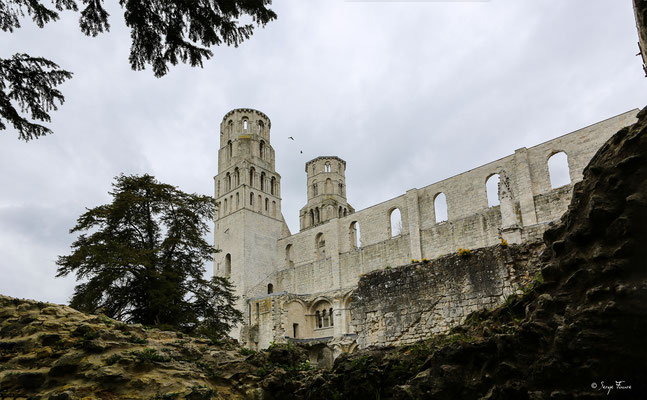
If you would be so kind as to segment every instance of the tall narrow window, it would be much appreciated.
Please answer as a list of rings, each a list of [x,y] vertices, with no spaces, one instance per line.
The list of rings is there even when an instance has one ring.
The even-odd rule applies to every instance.
[[[564,152],[559,152],[552,155],[548,160],[548,164],[551,186],[553,188],[557,188],[571,183],[567,154]]]
[[[250,192],[250,196],[249,203],[250,206],[253,206],[254,197],[254,193],[252,192]]]
[[[228,200],[226,199],[224,199],[224,213],[225,215],[228,211]]]
[[[268,294],[272,294],[273,292],[273,284],[271,283],[269,283],[267,287],[267,292]]]
[[[436,194],[434,198],[435,222],[437,223],[449,220],[448,219],[448,213],[447,206],[446,197],[444,193],[440,192],[440,193]]]
[[[254,182],[255,170],[252,166],[252,168],[250,168],[249,179],[249,183],[250,187],[254,187]]]
[[[233,121],[231,120],[229,120],[227,126],[227,133],[230,134],[232,133],[233,129]]]
[[[217,195],[219,198],[220,194],[220,181],[217,181]]]
[[[270,193],[273,195],[275,195],[275,191],[276,181],[275,177],[273,177],[271,178],[270,187]]]
[[[486,190],[488,206],[490,207],[494,206],[498,206],[500,204],[499,193],[499,184],[500,178],[499,174],[494,174],[487,178],[486,183]]]
[[[247,119],[243,119],[243,129],[246,130],[248,129],[248,121]]]
[[[286,248],[286,260],[288,267],[293,267],[294,265],[294,263],[292,259],[292,250],[293,246],[292,244],[288,244]]]
[[[226,278],[230,277],[231,273],[231,254],[227,254],[225,257],[225,265],[224,274]]]
[[[359,222],[355,221],[351,223],[350,228],[350,233],[349,231],[350,238],[351,248],[357,248],[361,247],[361,242],[360,229]]]
[[[265,146],[265,142],[262,140],[261,139],[259,146],[259,156],[261,159],[265,159],[265,151],[266,153]]]
[[[259,120],[258,123],[258,130],[260,136],[264,135],[264,125],[263,121]]]
[[[324,166],[324,172],[331,172],[331,166],[329,162],[326,162]]]
[[[265,198],[265,211],[268,212],[269,210],[269,199],[267,198]]]
[[[316,319],[316,326],[317,328],[321,328],[323,324],[323,323],[320,311],[316,311],[315,315]]]
[[[320,223],[321,221],[319,208],[317,206],[315,209],[315,217],[316,223]]]
[[[276,207],[276,202],[274,201],[272,201],[272,205],[271,214],[273,217],[276,217],[277,212]]]
[[[262,210],[263,204],[262,200],[262,196],[260,195],[258,195],[258,200],[257,209],[260,213]]]
[[[237,187],[240,183],[240,172],[237,166],[234,171],[234,175],[233,185]]]
[[[227,146],[227,153],[229,158],[231,159],[233,156],[233,145],[231,140],[229,140]]]
[[[329,313],[330,325],[331,327],[334,326],[333,311],[333,309],[331,308],[329,309]]]
[[[232,186],[231,176],[228,172],[226,175],[226,190],[229,191],[230,191]]]
[[[391,238],[402,234],[402,222],[400,210],[397,207],[391,210],[389,217],[390,225]]]
[[[315,241],[315,248],[316,254],[318,259],[324,259],[326,258],[325,245],[325,240],[323,234],[324,233],[320,233],[316,236]]]
[[[237,192],[235,196],[236,196],[236,209],[240,208],[240,202],[239,193]]]
[[[318,188],[317,183],[315,180],[312,185],[313,191],[313,196],[317,196],[318,194]]]
[[[260,187],[261,191],[265,191],[265,172],[262,172],[260,176]]]
[[[315,224],[314,215],[314,211],[312,209],[309,211],[310,221],[310,226],[312,226]]]
[[[343,196],[344,195],[343,192],[343,184],[341,183],[338,184],[338,189],[339,195]]]

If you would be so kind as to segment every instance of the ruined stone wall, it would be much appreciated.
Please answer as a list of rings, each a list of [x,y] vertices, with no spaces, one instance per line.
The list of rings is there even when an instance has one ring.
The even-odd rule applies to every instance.
[[[411,259],[434,258],[454,252],[460,247],[473,249],[498,244],[503,221],[500,206],[488,207],[486,182],[494,173],[508,179],[512,200],[513,217],[520,228],[521,242],[540,238],[548,223],[557,219],[566,211],[571,197],[572,184],[552,190],[547,160],[559,151],[567,153],[570,178],[572,183],[580,181],[584,167],[603,143],[617,130],[634,122],[638,110],[628,112],[532,147],[519,149],[514,154],[420,189],[413,189],[402,195],[356,212],[346,217],[333,219],[317,226],[278,240],[276,273],[259,277],[258,284],[246,290],[248,298],[266,293],[266,286],[271,283],[276,290],[300,294],[323,293],[327,291],[355,287],[361,274],[389,266],[393,267],[409,263]],[[437,222],[433,201],[439,193],[446,194],[448,221]],[[390,214],[396,208],[401,212],[402,232],[392,238]],[[359,224],[361,248],[354,248],[350,229],[353,223]],[[325,239],[325,257],[322,259],[315,246],[317,238],[321,233]]]
[[[357,342],[360,349],[373,345],[382,346],[408,344],[428,337],[432,334],[444,332],[462,322],[469,313],[485,308],[489,308],[502,304],[506,298],[535,275],[539,264],[537,255],[543,247],[541,243],[536,243],[503,247],[499,245],[473,251],[471,256],[465,258],[455,254],[443,257],[426,264],[420,263],[372,272],[362,277],[356,290],[351,294],[350,311],[352,329],[358,333]]]

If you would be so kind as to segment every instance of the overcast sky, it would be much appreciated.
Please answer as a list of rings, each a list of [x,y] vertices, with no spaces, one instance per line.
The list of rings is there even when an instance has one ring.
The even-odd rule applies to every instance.
[[[631,0],[494,0],[487,2],[430,1],[406,2],[397,1],[283,0],[272,5],[279,17],[238,48],[213,48],[215,55],[202,69],[176,65],[165,78],[156,79],[150,70],[131,72],[128,61],[130,39],[120,10],[109,1],[112,31],[95,38],[84,37],[77,25],[78,14],[64,12],[62,20],[41,30],[25,19],[21,30],[0,36],[0,58],[20,51],[49,58],[75,74],[62,88],[67,102],[51,115],[54,134],[28,143],[18,141],[16,130],[0,131],[0,294],[63,303],[69,300],[75,283],[73,277],[55,278],[57,256],[68,254],[74,237],[67,232],[85,208],[107,203],[112,179],[119,174],[150,174],[185,191],[213,195],[213,177],[217,172],[218,128],[223,115],[233,108],[248,107],[263,111],[272,119],[271,143],[276,152],[276,170],[282,177],[283,213],[293,233],[298,232],[298,211],[306,202],[304,162],[320,155],[336,155],[347,161],[347,193],[349,202],[358,210],[399,195],[414,187],[421,187],[577,129],[647,104],[647,81],[641,69]]]

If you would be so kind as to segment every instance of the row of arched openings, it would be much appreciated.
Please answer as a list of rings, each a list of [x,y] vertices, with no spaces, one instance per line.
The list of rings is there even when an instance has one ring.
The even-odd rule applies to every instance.
[[[331,168],[331,164],[328,160],[324,165],[323,172],[327,173],[332,172]],[[311,168],[312,174],[316,174],[317,170],[316,164],[313,164]],[[343,170],[342,168],[342,164],[338,161],[338,168],[337,172],[341,174]]]
[[[268,155],[269,151],[265,141],[260,139],[258,149],[258,155],[261,159],[266,160],[269,158]],[[226,148],[226,155],[229,160],[233,159],[234,148],[232,140],[228,140]]]
[[[335,191],[335,185],[332,180],[329,178],[324,181],[324,192],[321,194],[339,194],[340,196],[344,196],[344,186],[342,182],[338,182],[336,186],[337,188]],[[319,184],[317,181],[313,181],[311,188],[312,190],[312,196],[316,196],[319,195]]]
[[[249,169],[249,178],[248,182],[251,188],[258,188],[262,191],[273,195],[277,195],[279,191],[277,177],[272,176],[268,179],[267,174],[263,171],[257,176],[254,166]],[[225,174],[224,183],[224,189],[225,193],[234,189],[241,184],[240,171],[237,166],[232,173],[228,172]],[[219,180],[217,183],[217,195],[220,196],[221,186]],[[258,176],[258,185],[256,182],[256,177]]]
[[[316,324],[317,328],[325,328],[334,326],[333,313],[333,308],[318,310],[315,312]]]
[[[256,121],[257,131],[259,135],[264,135],[265,133],[265,126],[263,121],[262,120],[258,120]],[[242,121],[242,127],[243,131],[248,131],[251,125],[248,118],[247,117],[243,117],[241,123]],[[233,120],[229,120],[227,124],[226,132],[229,134],[233,133]]]

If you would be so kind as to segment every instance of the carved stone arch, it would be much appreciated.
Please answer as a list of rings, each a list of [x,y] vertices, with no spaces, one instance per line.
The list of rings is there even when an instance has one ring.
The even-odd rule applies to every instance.
[[[501,180],[501,173],[499,169],[497,171],[489,173],[486,175],[484,183],[486,196],[486,200],[488,207],[492,207],[500,205],[499,189],[499,185]]]
[[[396,206],[389,209],[388,214],[388,225],[389,229],[390,237],[395,237],[401,235],[403,231],[402,214],[400,208]]]
[[[551,188],[554,189],[572,183],[571,170],[568,153],[563,150],[551,150],[546,159],[546,167],[548,171],[548,180]]]
[[[448,220],[448,209],[447,196],[442,190],[432,196],[432,202],[434,207],[435,223],[443,222]]]

